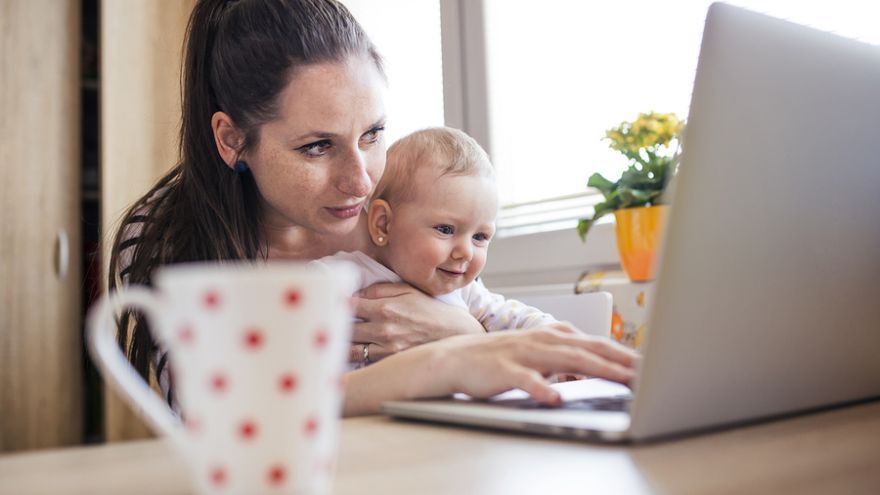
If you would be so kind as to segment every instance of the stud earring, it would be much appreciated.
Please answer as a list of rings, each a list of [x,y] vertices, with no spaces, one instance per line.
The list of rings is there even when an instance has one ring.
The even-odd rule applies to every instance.
[[[233,166],[233,170],[237,173],[241,174],[249,170],[249,168],[247,164],[244,160],[237,160],[234,164]]]
[[[385,242],[385,237],[380,235],[380,236],[377,237],[377,242],[381,244]]]

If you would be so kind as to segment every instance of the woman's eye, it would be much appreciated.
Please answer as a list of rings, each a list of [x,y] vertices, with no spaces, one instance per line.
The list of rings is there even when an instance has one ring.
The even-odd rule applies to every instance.
[[[434,227],[436,231],[444,235],[450,235],[454,234],[454,229],[452,226],[448,225],[438,225]]]
[[[306,155],[312,157],[317,157],[322,156],[327,153],[331,145],[330,140],[321,140],[316,142],[307,144],[296,149]]]
[[[378,141],[380,137],[382,132],[385,130],[385,126],[378,126],[371,129],[366,133],[362,136],[362,140],[368,144],[372,144]]]

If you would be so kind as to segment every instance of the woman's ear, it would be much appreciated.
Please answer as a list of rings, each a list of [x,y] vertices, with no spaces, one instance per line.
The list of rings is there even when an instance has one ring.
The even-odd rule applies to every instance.
[[[371,240],[377,246],[384,246],[388,244],[392,212],[390,205],[387,201],[380,199],[371,201],[368,211],[368,227]]]
[[[229,115],[223,112],[219,111],[214,113],[211,120],[211,124],[218,152],[229,168],[233,168],[239,153],[244,143],[244,133],[238,129]]]

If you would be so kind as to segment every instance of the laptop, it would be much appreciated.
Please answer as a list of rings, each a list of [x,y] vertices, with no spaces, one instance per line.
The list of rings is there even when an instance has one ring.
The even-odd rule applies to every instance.
[[[708,11],[679,171],[671,194],[672,200],[643,353],[633,393],[625,387],[596,379],[556,384],[570,407],[542,408],[517,390],[485,402],[459,398],[385,403],[384,412],[396,417],[607,441],[639,441],[718,428],[880,398],[880,48],[716,2]]]

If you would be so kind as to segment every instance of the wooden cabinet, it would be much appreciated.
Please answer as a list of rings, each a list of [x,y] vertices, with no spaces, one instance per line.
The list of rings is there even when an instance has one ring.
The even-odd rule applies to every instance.
[[[0,452],[80,443],[96,421],[104,425],[104,433],[88,440],[118,440],[144,436],[149,433],[111,393],[103,394],[106,407],[96,409],[94,388],[99,387],[83,354],[82,317],[88,285],[83,281],[83,239],[92,246],[100,239],[102,291],[106,286],[107,251],[121,212],[176,162],[180,115],[179,78],[182,40],[193,0],[134,0],[125,2],[92,0],[0,0],[0,157],[4,180],[0,181],[0,429]],[[81,82],[80,54],[84,25],[94,27],[100,39],[100,68]],[[100,121],[95,149],[86,149],[87,194],[81,192],[81,136],[89,136],[94,118]],[[100,211],[100,231],[81,237],[84,219],[96,223]],[[82,115],[92,118],[81,119],[80,101],[89,103]],[[95,180],[96,162],[100,162],[100,180]]]
[[[0,451],[74,444],[81,441],[82,413],[80,227],[80,140],[79,114],[80,93],[79,60],[80,5],[78,0],[0,0],[0,161],[3,176],[0,182],[0,363]]]

